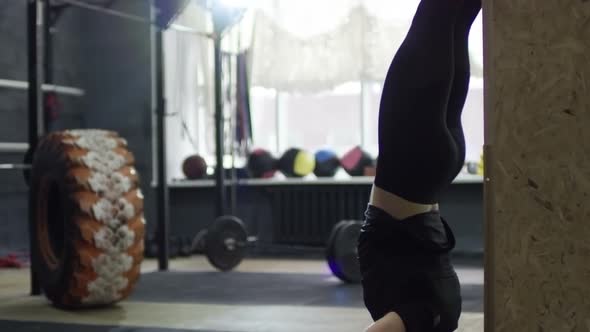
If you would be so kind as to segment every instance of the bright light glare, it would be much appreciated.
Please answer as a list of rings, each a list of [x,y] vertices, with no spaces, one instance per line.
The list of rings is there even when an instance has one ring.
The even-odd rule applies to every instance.
[[[237,9],[246,8],[253,7],[253,6],[256,1],[254,0],[219,0],[223,6],[231,8],[239,8]]]

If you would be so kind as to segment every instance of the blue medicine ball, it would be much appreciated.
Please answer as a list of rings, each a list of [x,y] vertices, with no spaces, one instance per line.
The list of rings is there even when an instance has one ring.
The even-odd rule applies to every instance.
[[[335,152],[325,149],[324,150],[320,150],[315,153],[315,157],[316,163],[314,173],[317,177],[333,177],[338,170],[340,166],[340,162],[338,157]]]

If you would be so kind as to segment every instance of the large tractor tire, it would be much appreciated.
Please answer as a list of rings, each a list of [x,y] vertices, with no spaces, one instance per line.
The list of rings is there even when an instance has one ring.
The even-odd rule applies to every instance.
[[[44,293],[55,306],[70,309],[110,305],[127,297],[132,291],[140,275],[140,265],[143,259],[145,223],[143,215],[143,198],[139,185],[138,175],[134,167],[134,156],[127,150],[126,141],[113,132],[100,130],[72,130],[52,133],[41,140],[35,152],[31,174],[31,211],[33,220],[32,235],[35,239],[33,247],[33,265]]]

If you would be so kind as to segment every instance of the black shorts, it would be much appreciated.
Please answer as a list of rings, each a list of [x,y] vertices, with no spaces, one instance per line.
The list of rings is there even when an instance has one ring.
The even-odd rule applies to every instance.
[[[358,252],[361,270],[364,302],[372,317],[376,321],[390,312],[395,312],[402,318],[407,332],[450,332],[457,328],[461,310],[461,298],[459,281],[448,254],[454,248],[455,240],[449,225],[440,217],[439,212],[432,212],[416,215],[402,221],[395,220],[385,212],[373,206],[369,206],[358,242]]]

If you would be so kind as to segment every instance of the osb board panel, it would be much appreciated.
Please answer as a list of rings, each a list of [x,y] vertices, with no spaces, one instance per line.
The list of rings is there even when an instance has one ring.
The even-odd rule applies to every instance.
[[[490,266],[493,295],[493,301],[486,309],[492,320],[486,332],[543,331],[590,331],[590,0],[487,0],[485,9],[486,81],[486,140],[492,155],[487,166],[491,184],[487,198],[492,200],[487,220],[492,237],[488,243],[492,261]]]

